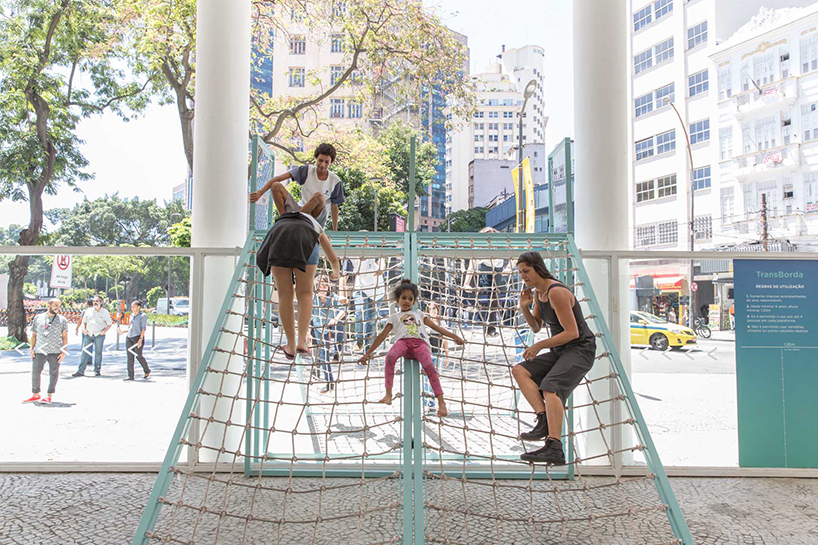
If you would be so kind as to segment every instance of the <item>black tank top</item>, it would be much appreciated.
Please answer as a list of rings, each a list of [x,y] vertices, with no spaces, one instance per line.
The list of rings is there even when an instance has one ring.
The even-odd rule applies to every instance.
[[[586,345],[595,346],[595,336],[588,325],[582,313],[580,303],[575,299],[572,309],[578,328],[579,337],[561,346],[552,347],[552,351],[558,353],[562,351],[565,347],[577,345]],[[550,304],[550,299],[546,302],[542,301],[537,293],[536,300],[539,306],[539,316],[548,327],[552,337],[564,331],[564,329],[559,320],[556,313]],[[552,288],[558,287],[568,289],[566,286],[560,283],[553,283],[544,294],[547,297]]]

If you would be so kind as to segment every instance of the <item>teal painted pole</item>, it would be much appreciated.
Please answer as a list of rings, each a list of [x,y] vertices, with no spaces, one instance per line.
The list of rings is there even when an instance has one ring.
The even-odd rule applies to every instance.
[[[416,137],[412,136],[410,140],[410,160],[409,183],[409,192],[407,212],[408,212],[408,232],[415,232],[415,209],[416,187],[416,159],[415,155],[416,145]]]
[[[554,225],[554,201],[553,178],[552,174],[553,168],[553,161],[550,156],[548,159],[548,184],[549,202],[548,223],[548,227],[547,232],[551,233],[555,232]]]
[[[413,386],[413,393],[412,397],[413,407],[412,417],[413,421],[413,436],[414,458],[413,472],[414,496],[414,545],[421,545],[425,542],[424,527],[425,523],[424,490],[425,483],[423,475],[423,425],[422,392],[420,370],[420,365],[418,361],[413,359],[404,359],[404,372],[408,374]],[[419,280],[419,267],[418,235],[414,232],[409,234],[410,242],[407,254],[409,258],[405,266],[408,270],[410,280],[416,284]]]
[[[567,233],[574,235],[574,215],[573,180],[572,157],[572,143],[571,139],[566,137],[564,140],[565,154],[566,189],[567,223]]]

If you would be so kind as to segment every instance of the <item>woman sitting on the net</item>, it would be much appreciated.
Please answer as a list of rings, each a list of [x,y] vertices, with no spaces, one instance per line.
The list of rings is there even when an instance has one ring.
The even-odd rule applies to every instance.
[[[332,268],[331,278],[337,281],[340,277],[340,264],[329,239],[314,216],[315,208],[315,201],[310,201],[299,211],[288,212],[281,215],[272,226],[257,252],[256,261],[257,265],[266,277],[272,271],[279,297],[279,318],[287,340],[287,346],[279,347],[287,359],[293,360],[297,353],[308,354],[307,338],[312,310],[312,297],[306,298],[299,296],[299,317],[304,316],[302,320],[304,326],[299,328],[297,342],[296,340],[294,302],[295,293],[312,293],[312,286],[301,286],[300,282],[312,277],[305,274],[295,274],[296,270],[306,273],[307,263],[318,241]],[[295,277],[295,290],[292,288]]]
[[[561,439],[564,408],[568,398],[592,367],[595,360],[596,344],[595,337],[585,320],[579,303],[571,290],[559,281],[548,271],[542,258],[537,252],[525,252],[518,258],[517,267],[525,286],[520,296],[520,308],[526,321],[534,333],[538,333],[544,324],[550,329],[550,337],[535,343],[523,352],[524,362],[514,366],[512,373],[523,395],[537,414],[537,421],[533,430],[520,434],[523,440],[534,440],[547,439],[544,447],[521,455],[521,460],[559,465],[566,464]],[[540,354],[545,348],[551,351]]]

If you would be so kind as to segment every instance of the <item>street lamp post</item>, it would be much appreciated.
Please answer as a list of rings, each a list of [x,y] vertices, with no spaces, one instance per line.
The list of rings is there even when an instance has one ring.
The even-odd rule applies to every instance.
[[[167,289],[166,293],[167,309],[167,313],[170,314],[171,308],[170,298],[171,280],[171,256],[168,256],[168,266],[167,270],[168,274],[167,279]],[[171,225],[173,225],[173,220],[174,216],[183,217],[183,215],[178,213],[172,213],[170,216]]]
[[[518,187],[520,199],[520,206],[518,222],[521,228],[521,232],[525,232],[525,205],[523,171],[522,165],[523,161],[523,121],[525,109],[528,101],[535,93],[537,85],[536,79],[532,79],[528,83],[525,88],[523,93],[524,99],[522,106],[519,112],[519,131],[518,154]]]
[[[695,203],[695,188],[692,173],[694,169],[691,146],[687,130],[684,122],[674,103],[666,96],[662,101],[672,107],[678,118],[684,134],[689,162],[689,169],[686,169],[686,180],[690,193],[689,218],[688,228],[689,240],[689,251],[695,251],[695,231],[694,227],[695,223],[694,207]],[[694,275],[694,260],[691,259],[689,265],[690,272],[689,297],[688,326],[695,331],[695,292],[692,288],[692,284],[695,282]]]

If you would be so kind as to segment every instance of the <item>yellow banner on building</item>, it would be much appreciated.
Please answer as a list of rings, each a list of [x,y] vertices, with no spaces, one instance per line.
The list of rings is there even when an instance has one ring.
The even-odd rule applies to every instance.
[[[522,165],[523,169],[523,178],[525,186],[525,223],[525,233],[531,233],[535,232],[535,214],[536,216],[533,182],[531,169],[530,158],[526,157],[523,161]]]
[[[515,197],[515,233],[519,233],[522,231],[521,227],[521,196],[519,193],[519,167],[515,167],[512,171],[513,182]]]

